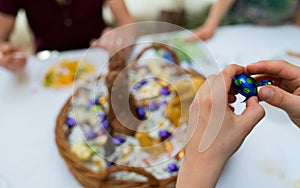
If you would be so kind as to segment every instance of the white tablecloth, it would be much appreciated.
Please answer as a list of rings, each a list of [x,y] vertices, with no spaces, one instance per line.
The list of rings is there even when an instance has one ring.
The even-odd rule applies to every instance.
[[[80,186],[69,171],[63,160],[58,153],[55,143],[54,127],[56,117],[64,103],[71,94],[73,89],[56,90],[44,88],[41,84],[43,72],[51,62],[43,62],[31,57],[24,73],[19,75],[14,75],[0,68],[0,186],[3,179],[9,188],[31,187],[60,188],[70,187],[75,188]],[[218,183],[218,187],[226,188],[241,187],[271,187],[275,188],[300,186],[300,164],[299,160],[300,152],[300,131],[294,126],[283,112],[272,107],[265,105],[267,113],[266,117],[254,130],[237,153],[232,158],[227,165]],[[284,26],[264,27],[244,25],[220,28],[213,39],[207,41],[207,46],[219,62],[223,64],[235,63],[243,65],[262,59],[286,59],[300,66],[300,60],[286,56],[288,50],[300,53],[300,28],[288,25]],[[88,60],[101,64],[107,62],[107,54],[100,50],[95,50],[86,56]],[[62,53],[61,57],[73,58],[80,57],[84,54],[84,50]],[[242,108],[242,104],[237,104],[237,108]]]

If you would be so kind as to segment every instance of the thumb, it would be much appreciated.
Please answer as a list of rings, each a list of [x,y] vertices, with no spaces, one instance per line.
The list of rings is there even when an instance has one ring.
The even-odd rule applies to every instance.
[[[258,94],[259,98],[264,101],[274,106],[278,107],[282,109],[288,113],[292,113],[298,110],[300,103],[299,97],[290,93],[287,92],[276,86],[265,86],[261,88]]]
[[[265,112],[263,108],[258,102],[258,98],[256,97],[251,97],[246,103],[246,108],[243,112],[238,118],[239,122],[238,121],[238,125],[242,125],[240,127],[245,134],[247,135],[255,126],[265,115]]]

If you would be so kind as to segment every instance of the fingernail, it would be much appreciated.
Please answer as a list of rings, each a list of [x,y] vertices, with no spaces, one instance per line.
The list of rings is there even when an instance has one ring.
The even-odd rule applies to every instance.
[[[272,98],[274,94],[274,90],[271,88],[264,88],[263,90],[262,88],[261,97],[262,99],[266,101],[270,101]]]

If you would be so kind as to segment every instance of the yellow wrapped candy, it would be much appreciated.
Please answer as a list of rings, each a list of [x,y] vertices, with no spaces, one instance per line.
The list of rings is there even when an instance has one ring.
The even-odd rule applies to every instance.
[[[100,97],[98,100],[98,101],[100,104],[104,104],[106,100],[106,98],[104,97]]]
[[[185,151],[181,150],[176,154],[175,159],[178,160],[182,159],[184,156],[184,152]]]
[[[91,156],[92,156],[92,152],[89,147],[85,144],[80,142],[76,142],[71,145],[71,152],[77,156],[77,158],[83,161],[86,161],[90,160]]]
[[[149,147],[153,146],[154,142],[154,140],[149,134],[142,132],[137,132],[136,134],[136,138],[137,138],[141,147]]]
[[[179,126],[182,122],[187,122],[188,118],[189,107],[197,91],[204,82],[205,81],[203,78],[199,77],[192,77],[190,81],[188,80],[178,80],[178,81],[174,83],[173,88],[175,92],[176,90],[176,95],[168,102],[166,110],[166,115],[175,126]]]
[[[151,137],[149,134],[142,132],[137,132],[136,134],[136,138],[137,138],[139,142],[141,147],[142,147],[145,152],[149,153],[152,158],[156,158],[160,155],[164,153],[165,153],[164,146],[165,145],[161,144],[159,140]]]
[[[173,150],[173,146],[171,142],[168,140],[166,140],[163,142],[164,148],[167,152],[171,152]]]
[[[98,170],[100,171],[104,171],[106,168],[106,163],[100,156],[96,155],[94,155],[92,159],[93,162],[96,167],[97,165]]]
[[[154,139],[152,144],[154,145],[151,147],[144,148],[145,151],[150,154],[150,156],[154,159],[155,159],[161,155],[165,153],[165,151],[164,144],[159,141],[161,140],[155,139]]]
[[[120,160],[122,163],[126,163],[128,159],[128,158],[132,153],[134,150],[134,146],[133,144],[129,144],[129,145],[124,146],[121,151],[122,156],[121,156]]]

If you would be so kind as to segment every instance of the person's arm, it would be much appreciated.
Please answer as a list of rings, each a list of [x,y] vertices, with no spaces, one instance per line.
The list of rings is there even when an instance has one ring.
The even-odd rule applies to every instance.
[[[21,53],[15,53],[21,51],[15,47],[15,46],[8,42],[9,37],[13,29],[15,22],[15,16],[10,15],[2,13],[0,13],[0,61],[0,65],[10,71],[14,72],[18,72],[24,69],[26,62],[26,57]]]
[[[131,23],[135,22],[134,21],[133,17],[132,17],[128,11],[128,10],[125,4],[124,0],[108,0],[107,3],[110,8],[116,19],[117,26],[120,26],[125,25]]]
[[[0,43],[7,42],[10,34],[12,32],[14,25],[15,21],[15,17],[14,16],[5,14],[0,12],[0,26],[1,24],[0,31]]]
[[[117,51],[129,45],[134,41],[135,35],[134,26],[130,27],[123,28],[122,31],[118,30],[118,26],[121,26],[132,23],[135,21],[128,11],[126,6],[124,2],[124,0],[109,0],[106,2],[111,9],[116,19],[116,27],[115,29],[111,27],[107,27],[102,31],[101,36],[100,38],[91,40],[90,44],[92,48],[93,47],[96,47],[103,48],[112,52],[113,51]]]
[[[201,87],[195,97],[193,102],[190,107],[190,111],[187,135],[187,143],[185,149],[185,158],[180,168],[176,188],[182,188],[186,187],[193,188],[214,188],[223,168],[227,161],[236,151],[241,145],[246,137],[260,120],[264,117],[265,113],[261,105],[259,105],[257,97],[251,97],[246,103],[246,108],[241,115],[234,114],[234,110],[230,104],[236,101],[236,97],[231,92],[231,83],[234,76],[245,72],[243,67],[236,65],[230,65],[217,75],[209,76],[206,81]]]
[[[210,38],[214,35],[214,33],[221,21],[232,5],[236,0],[218,0],[211,8],[208,16],[204,24],[193,31],[197,37],[193,37],[188,38],[187,41],[193,41],[197,39],[197,38],[198,37],[203,40],[206,40]]]
[[[262,61],[257,63],[251,64],[246,67],[247,73],[252,74],[268,74],[261,77],[257,77],[258,80],[262,79],[266,79],[273,80],[275,85],[271,85],[265,86],[260,89],[258,93],[258,97],[262,100],[272,105],[280,108],[284,110],[289,116],[292,121],[300,128],[300,107],[299,109],[300,103],[300,68],[287,62],[278,60],[273,60],[271,61]]]
[[[213,158],[209,159],[201,159],[201,162],[196,162],[196,165],[193,161],[189,161],[185,160],[183,164],[181,165],[179,174],[176,186],[178,188],[182,188],[186,187],[193,188],[213,188],[215,187],[219,177],[226,162],[226,160],[215,160]]]
[[[300,26],[300,5],[298,5],[294,19],[294,21],[295,25]]]

